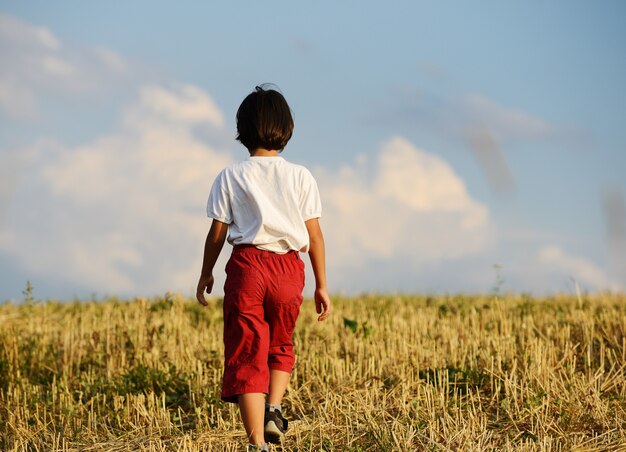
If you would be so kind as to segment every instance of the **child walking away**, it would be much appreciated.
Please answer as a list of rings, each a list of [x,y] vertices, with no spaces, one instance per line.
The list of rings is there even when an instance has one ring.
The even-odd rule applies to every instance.
[[[205,244],[202,270],[197,289],[197,300],[206,307],[205,292],[210,293],[214,285],[213,269],[226,238],[234,247],[226,268],[224,319],[225,366],[221,396],[224,401],[238,403],[249,442],[248,450],[267,450],[267,442],[280,443],[289,424],[282,414],[281,404],[295,360],[292,337],[301,304],[304,285],[304,264],[300,257],[300,252],[308,252],[313,270],[316,286],[314,297],[319,321],[325,320],[330,315],[331,305],[326,284],[324,239],[318,220],[321,214],[321,204],[316,182],[310,172],[302,166],[290,163],[280,156],[292,135],[293,121],[290,109],[282,94],[275,90],[258,87],[244,99],[237,112],[237,139],[250,151],[248,159],[225,168],[216,178],[208,200],[207,213],[213,219]]]

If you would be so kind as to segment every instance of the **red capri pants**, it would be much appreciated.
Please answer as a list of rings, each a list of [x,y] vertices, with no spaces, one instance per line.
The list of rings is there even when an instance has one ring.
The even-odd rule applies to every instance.
[[[292,251],[285,254],[278,254],[247,245],[233,247],[232,254],[226,266],[226,275],[224,306],[224,328],[225,366],[221,396],[223,400],[236,403],[238,394],[251,393],[268,393],[269,385],[270,369],[291,372],[295,361],[292,338],[303,297],[302,293],[304,286],[304,264],[297,251]]]

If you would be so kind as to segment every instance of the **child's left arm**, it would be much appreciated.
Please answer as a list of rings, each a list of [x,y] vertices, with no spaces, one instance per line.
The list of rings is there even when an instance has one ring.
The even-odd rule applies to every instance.
[[[214,219],[206,239],[204,251],[203,263],[200,278],[198,283],[196,296],[198,301],[204,306],[208,305],[203,292],[211,293],[214,282],[213,271],[214,266],[220,253],[225,241],[228,229],[228,224],[219,221]]]
[[[326,279],[325,256],[325,245],[322,231],[317,218],[313,218],[305,222],[306,227],[309,235],[310,244],[309,249],[309,254],[314,274],[316,285],[314,296],[316,306],[316,310],[319,315],[318,321],[326,320],[330,314],[331,310],[331,301],[328,295]]]

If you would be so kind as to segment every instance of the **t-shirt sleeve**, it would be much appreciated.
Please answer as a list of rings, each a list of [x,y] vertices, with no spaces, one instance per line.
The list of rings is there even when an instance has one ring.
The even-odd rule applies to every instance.
[[[232,205],[224,172],[223,170],[217,177],[214,182],[207,203],[207,213],[208,217],[212,218],[224,223],[229,224],[233,222],[232,213]]]
[[[321,217],[322,209],[321,201],[317,184],[313,176],[308,170],[303,170],[303,177],[302,190],[300,200],[300,207],[303,219],[307,221],[311,219]]]

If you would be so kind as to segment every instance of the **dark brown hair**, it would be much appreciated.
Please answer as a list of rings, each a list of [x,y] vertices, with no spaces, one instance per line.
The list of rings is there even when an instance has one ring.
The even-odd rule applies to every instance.
[[[254,91],[243,100],[236,114],[237,128],[238,133],[236,139],[242,143],[249,151],[259,148],[282,151],[292,136],[294,124],[289,106],[282,94],[273,89],[266,89],[262,86],[256,86]]]

